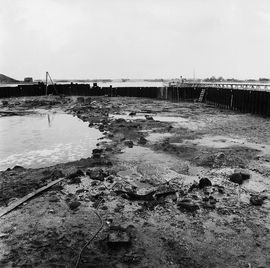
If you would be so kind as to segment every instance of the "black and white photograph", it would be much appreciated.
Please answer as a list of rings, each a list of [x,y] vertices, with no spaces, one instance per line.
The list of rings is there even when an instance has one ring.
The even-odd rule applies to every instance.
[[[270,268],[270,0],[14,0],[0,0],[0,268],[266,268]]]

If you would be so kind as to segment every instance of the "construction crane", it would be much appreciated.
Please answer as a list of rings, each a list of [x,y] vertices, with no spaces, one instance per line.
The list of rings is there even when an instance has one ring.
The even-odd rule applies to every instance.
[[[55,84],[52,79],[49,73],[50,72],[46,72],[46,96],[47,94],[48,82],[48,78],[49,78],[53,86],[55,93],[58,94],[57,90],[55,86]]]

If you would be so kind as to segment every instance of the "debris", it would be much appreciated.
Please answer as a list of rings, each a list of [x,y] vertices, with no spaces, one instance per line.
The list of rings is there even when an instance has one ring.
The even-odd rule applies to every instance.
[[[9,234],[7,233],[0,233],[0,239],[9,237]]]
[[[107,239],[107,245],[111,248],[118,249],[116,248],[130,246],[131,244],[131,237],[129,233],[128,233],[126,229],[119,226],[111,226],[109,232]]]
[[[104,181],[104,174],[102,169],[89,169],[86,171],[86,175],[88,175],[91,179],[95,180]]]
[[[133,141],[129,140],[127,140],[124,142],[125,146],[126,146],[130,148],[133,148]]]
[[[256,206],[261,206],[263,204],[264,200],[268,199],[267,198],[267,196],[261,195],[252,195],[250,199],[251,204],[255,205]]]
[[[32,198],[38,194],[50,188],[51,187],[66,178],[64,177],[62,178],[60,178],[54,181],[53,181],[47,185],[38,189],[33,192],[14,202],[9,206],[1,210],[0,211],[0,218],[14,209],[20,205],[27,201],[31,198]]]
[[[200,179],[198,186],[199,189],[202,189],[207,186],[212,186],[212,185],[211,181],[207,178],[204,178]]]
[[[147,143],[147,139],[143,138],[145,137],[140,137],[139,142],[138,140],[138,144],[143,145],[145,145]]]
[[[155,200],[154,195],[156,191],[153,191],[149,193],[141,195],[134,192],[129,191],[117,190],[116,189],[115,193],[126,199],[131,200],[144,201],[148,201]]]
[[[154,120],[152,116],[148,115],[145,115],[145,118],[148,120]]]
[[[184,199],[183,199],[179,201],[178,201],[177,205],[181,208],[188,211],[193,212],[199,209],[199,207],[197,203],[196,203],[192,200],[188,198]]]
[[[78,169],[76,172],[72,173],[69,175],[67,177],[68,180],[75,178],[75,177],[84,176],[84,174],[82,170]]]

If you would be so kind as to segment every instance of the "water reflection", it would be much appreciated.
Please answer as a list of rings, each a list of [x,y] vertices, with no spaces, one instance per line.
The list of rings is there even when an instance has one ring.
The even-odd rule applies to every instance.
[[[102,135],[97,129],[89,128],[87,123],[82,121],[77,118],[67,114],[59,113],[53,113],[49,112],[47,113],[35,114],[24,116],[0,117],[0,170],[17,165],[34,168],[47,166],[63,162],[73,161],[85,157],[91,156],[91,152],[96,146],[97,141]]]

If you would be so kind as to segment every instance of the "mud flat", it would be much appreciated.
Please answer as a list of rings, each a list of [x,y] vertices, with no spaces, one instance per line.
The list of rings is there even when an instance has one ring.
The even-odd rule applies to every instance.
[[[97,142],[95,149],[85,158],[48,167],[29,169],[19,165],[0,172],[0,212],[19,199],[59,178],[65,179],[24,203],[9,213],[0,218],[0,267],[210,267],[270,267],[270,216],[270,179],[270,121],[264,118],[217,109],[203,104],[193,103],[175,103],[150,99],[106,97],[52,97],[6,99],[1,107],[2,115],[9,114],[28,113],[32,108],[57,109],[76,116],[93,128],[99,130],[102,135]]]

